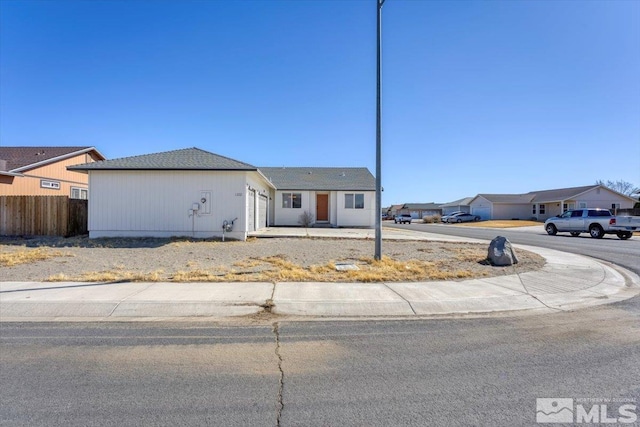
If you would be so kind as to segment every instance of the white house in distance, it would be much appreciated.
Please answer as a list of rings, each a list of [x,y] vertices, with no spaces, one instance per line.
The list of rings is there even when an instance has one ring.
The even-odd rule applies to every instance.
[[[313,215],[315,223],[330,226],[350,226],[373,227],[375,222],[375,180],[367,168],[261,168],[196,148],[180,150],[102,161],[68,167],[69,170],[86,172],[89,176],[89,233],[91,238],[104,237],[159,237],[186,236],[202,238],[223,236],[223,222],[233,223],[233,228],[224,232],[226,237],[242,240],[251,232],[270,225],[299,225],[300,215],[306,211]]]
[[[479,194],[473,198],[469,204],[471,209],[471,214],[480,216],[483,220],[492,219],[533,219],[543,221],[550,217],[558,215],[570,209],[579,208],[601,208],[613,210],[632,208],[636,200],[632,198],[616,192],[602,185],[592,185],[588,186],[538,191],[534,191],[524,194]]]

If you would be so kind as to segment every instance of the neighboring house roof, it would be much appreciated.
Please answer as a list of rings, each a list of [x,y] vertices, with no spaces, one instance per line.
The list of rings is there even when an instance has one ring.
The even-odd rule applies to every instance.
[[[418,210],[441,210],[441,205],[442,204],[430,202],[432,203],[407,203],[403,205],[402,205],[401,209]]]
[[[535,195],[533,201],[537,203],[544,202],[552,202],[561,201],[574,198],[586,192],[594,189],[600,187],[600,185],[592,185],[588,186],[576,187],[569,188],[550,190],[538,191],[534,191],[529,194]]]
[[[81,170],[85,171],[94,170],[216,170],[239,171],[257,171],[256,167],[246,163],[212,153],[196,148],[190,148],[165,152],[107,160],[68,167],[69,170]]]
[[[591,185],[585,186],[548,190],[534,191],[524,194],[479,194],[471,200],[473,201],[479,197],[482,197],[493,203],[506,204],[520,204],[557,202],[574,199],[587,192],[597,188],[601,188],[626,198],[633,200],[632,198],[601,185]]]
[[[19,147],[0,147],[0,160],[4,160],[2,169],[3,175],[13,174],[32,169],[82,154],[92,152],[100,159],[104,159],[103,155],[93,147],[81,147],[75,146],[65,147],[43,146],[33,147],[21,146]]]
[[[530,194],[517,195],[515,194],[478,194],[474,199],[475,201],[478,197],[482,197],[489,201],[493,203],[524,204],[531,203],[534,196]]]
[[[470,203],[474,198],[475,197],[465,197],[467,198],[460,199],[455,201],[440,205],[440,207],[444,208],[447,207],[451,207],[468,206]]]
[[[268,180],[279,190],[305,190],[328,191],[332,190],[355,191],[376,191],[375,179],[371,173],[367,168],[359,167],[340,168],[338,167],[260,167],[259,169]]]

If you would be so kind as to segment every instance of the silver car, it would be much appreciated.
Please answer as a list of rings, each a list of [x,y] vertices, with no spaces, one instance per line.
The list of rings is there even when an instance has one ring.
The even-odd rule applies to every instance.
[[[458,223],[465,222],[480,221],[481,217],[467,213],[461,213],[459,214],[453,215],[447,218],[447,223]]]

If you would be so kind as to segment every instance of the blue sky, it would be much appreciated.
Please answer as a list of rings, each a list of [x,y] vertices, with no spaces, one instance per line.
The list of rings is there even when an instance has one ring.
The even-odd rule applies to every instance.
[[[259,166],[365,166],[375,173],[375,0],[151,1],[56,1],[0,0],[0,145],[93,145],[110,159],[195,146]],[[383,203],[446,202],[480,193],[512,193],[593,184],[597,179],[629,181],[640,187],[640,1],[455,1],[387,0],[383,9]]]

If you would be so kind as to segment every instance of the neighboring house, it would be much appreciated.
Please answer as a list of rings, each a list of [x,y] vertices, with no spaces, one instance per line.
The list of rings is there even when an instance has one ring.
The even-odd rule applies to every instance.
[[[535,191],[524,194],[478,194],[470,203],[471,213],[479,216],[483,219],[532,219],[541,221],[560,214],[570,209],[579,208],[603,208],[613,210],[631,208],[636,200],[616,192],[602,185],[587,186],[549,190]]]
[[[439,203],[435,203],[409,203],[403,204],[397,212],[399,214],[409,214],[412,218],[417,219],[421,219],[426,216],[442,215],[442,210]]]
[[[168,237],[172,236],[219,237],[223,235],[223,222],[233,223],[233,229],[224,232],[227,237],[245,241],[248,233],[270,225],[297,225],[301,214],[306,211],[315,215],[315,222],[338,226],[373,226],[375,218],[374,199],[375,183],[370,173],[364,168],[262,168],[195,148],[109,160],[70,167],[69,170],[88,172],[92,195],[89,201],[89,237]]]
[[[400,205],[393,205],[387,210],[387,214],[392,217],[395,217],[395,215],[399,214],[399,213],[403,206],[403,204],[398,204]]]
[[[440,205],[442,211],[442,215],[447,215],[459,211],[470,213],[471,210],[470,203],[473,199],[473,197],[467,197],[462,199],[461,199],[448,203]]]
[[[24,195],[67,196],[78,199],[88,199],[88,179],[86,174],[68,170],[67,167],[75,165],[104,160],[104,156],[93,147],[54,147],[0,147],[0,195],[5,196]]]
[[[260,167],[259,169],[275,188],[272,195],[274,202],[271,207],[272,226],[298,226],[301,213],[308,212],[313,216],[315,223],[339,227],[374,227],[376,211],[375,204],[375,179],[367,168],[289,167]]]

